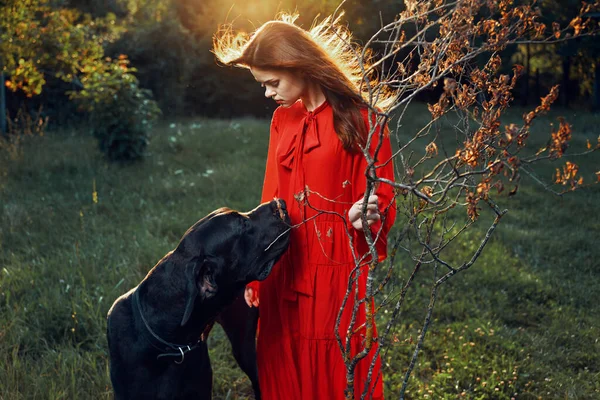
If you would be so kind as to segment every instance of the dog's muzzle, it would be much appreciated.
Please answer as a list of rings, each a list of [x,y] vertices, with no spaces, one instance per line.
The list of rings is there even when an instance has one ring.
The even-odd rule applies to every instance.
[[[284,201],[280,199],[275,199],[275,200],[277,207],[281,220],[286,221],[286,206]]]

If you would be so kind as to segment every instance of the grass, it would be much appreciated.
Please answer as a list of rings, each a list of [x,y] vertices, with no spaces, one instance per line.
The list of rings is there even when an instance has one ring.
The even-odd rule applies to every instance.
[[[226,121],[195,119],[163,125],[156,130],[145,161],[125,166],[109,164],[98,154],[93,140],[78,132],[56,132],[27,140],[16,159],[3,152],[0,166],[0,399],[111,399],[105,331],[105,316],[114,299],[137,283],[162,255],[173,248],[188,227],[208,212],[223,205],[242,210],[252,209],[259,201],[268,137],[268,122],[249,119]],[[499,200],[509,210],[476,266],[452,279],[441,288],[431,326],[419,362],[410,381],[408,398],[453,399],[600,399],[600,344],[598,340],[600,287],[600,252],[597,243],[600,233],[598,186],[557,198],[525,178],[516,197]],[[396,396],[416,340],[429,296],[426,280],[419,281],[411,291],[401,323],[393,330],[397,341],[383,357],[387,397]],[[214,380],[214,399],[251,399],[251,386],[232,358],[224,332],[216,326],[210,338]],[[600,116],[562,111],[574,127],[575,147],[583,145],[588,137],[594,143]],[[450,257],[457,262],[473,253],[485,225],[463,236]],[[424,105],[415,105],[402,129],[408,131],[428,117]],[[598,168],[599,156],[595,154],[579,160],[588,180]],[[532,139],[540,143],[556,113],[541,121]],[[555,170],[553,165],[542,165],[539,174],[549,180]],[[399,258],[397,272],[401,279],[410,265]],[[508,118],[517,119],[523,110],[513,109]]]

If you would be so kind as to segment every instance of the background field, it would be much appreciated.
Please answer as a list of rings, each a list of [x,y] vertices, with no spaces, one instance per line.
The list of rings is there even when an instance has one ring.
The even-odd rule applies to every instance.
[[[187,228],[211,210],[224,205],[246,211],[258,203],[267,147],[268,121],[251,119],[218,120],[191,119],[167,121],[154,130],[148,155],[142,162],[124,165],[108,164],[96,149],[96,141],[78,131],[55,131],[27,140],[18,153],[2,152],[0,163],[0,387],[1,399],[94,399],[111,397],[105,334],[106,312],[116,297],[138,283],[159,258],[174,247]],[[557,198],[525,176],[517,196],[500,200],[509,211],[476,266],[449,282],[441,291],[433,322],[409,390],[409,398],[457,399],[600,399],[600,311],[599,186]],[[395,398],[412,349],[411,338],[416,339],[428,296],[427,288],[419,283],[411,292],[401,325],[394,330],[398,341],[384,358],[387,397]],[[243,399],[251,397],[250,383],[236,366],[223,333],[217,326],[210,337],[215,399]],[[541,146],[556,116],[563,115],[574,125],[574,147],[583,149],[586,138],[595,144],[600,117],[589,113],[557,110],[536,125],[533,140]],[[453,258],[460,261],[476,247],[483,225],[461,238]],[[585,179],[594,181],[600,159],[597,153],[579,160]],[[425,104],[414,105],[402,129],[411,133],[411,125],[428,118]],[[543,165],[537,173],[546,180],[552,179],[555,165]],[[397,278],[401,281],[410,263],[398,256]],[[513,108],[507,119],[517,119],[524,110]]]

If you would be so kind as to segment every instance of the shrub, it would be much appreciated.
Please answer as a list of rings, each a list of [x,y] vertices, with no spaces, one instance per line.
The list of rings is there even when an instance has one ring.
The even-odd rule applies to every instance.
[[[135,69],[129,67],[129,61],[125,55],[121,55],[117,60],[107,58],[101,68],[94,67],[84,68],[82,78],[83,90],[68,93],[82,108],[90,113],[90,121],[93,134],[98,140],[100,150],[112,161],[130,161],[138,159],[143,155],[149,140],[149,133],[153,124],[161,113],[157,104],[152,98],[152,94],[149,90],[140,88],[137,78],[133,75]]]

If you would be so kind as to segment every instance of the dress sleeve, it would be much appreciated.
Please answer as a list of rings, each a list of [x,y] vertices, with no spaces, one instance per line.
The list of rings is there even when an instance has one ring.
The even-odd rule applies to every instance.
[[[378,196],[379,208],[382,219],[370,226],[374,239],[379,231],[379,238],[375,244],[378,256],[379,263],[387,258],[387,240],[388,234],[395,221],[396,215],[396,203],[394,195],[394,187],[388,184],[380,183],[375,192]],[[388,129],[385,125],[382,145],[375,161],[377,176],[383,178],[394,181],[394,169],[392,157],[392,152]],[[352,185],[355,190],[353,201],[357,201],[364,195],[364,191],[366,187],[366,178],[365,174],[367,166],[367,162],[361,151],[355,155],[361,159],[354,164],[358,167],[354,167]],[[369,252],[369,248],[363,232],[355,229],[348,221],[349,228],[353,236],[353,241],[359,257]],[[371,155],[373,155],[381,139],[380,128],[377,128],[373,136],[369,150]],[[369,128],[368,121],[368,112],[363,112],[365,124],[367,124],[367,133]]]
[[[261,198],[261,203],[269,201],[278,196],[278,178],[276,158],[276,152],[278,141],[278,130],[277,126],[278,122],[278,109],[276,109],[271,120],[269,141],[266,165],[265,174]],[[247,284],[247,288],[253,289],[256,297],[259,298],[259,281],[254,281]]]
[[[261,199],[261,203],[269,201],[278,196],[278,177],[276,157],[276,151],[279,137],[278,126],[278,114],[279,109],[276,109],[271,120],[268,150],[265,173]]]

